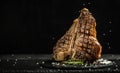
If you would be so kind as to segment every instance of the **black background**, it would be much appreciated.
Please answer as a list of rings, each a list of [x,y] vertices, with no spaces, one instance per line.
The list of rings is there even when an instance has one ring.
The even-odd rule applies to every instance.
[[[116,53],[116,54],[120,53],[119,49],[120,43],[119,44],[120,38],[119,33],[120,29],[119,24],[120,26],[120,4],[119,0],[42,0],[35,0],[31,1],[31,0],[26,1],[28,0],[13,1],[9,0],[9,1],[0,2],[2,3],[1,9],[0,11],[2,12],[0,15],[1,20],[0,23],[0,52],[1,54],[14,53],[32,53],[36,54],[45,53],[52,53],[52,49],[55,44],[60,37],[64,35],[64,34],[69,28],[72,24],[73,20],[79,16],[79,10],[80,10],[85,7],[89,9],[89,10],[95,18],[97,23],[97,37],[99,41],[103,47],[103,52],[101,53]]]

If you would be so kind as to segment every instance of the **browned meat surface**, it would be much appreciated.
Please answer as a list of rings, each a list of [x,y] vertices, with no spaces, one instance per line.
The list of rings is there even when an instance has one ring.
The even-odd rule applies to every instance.
[[[96,35],[96,22],[94,18],[91,14],[87,8],[83,8],[80,12],[80,16],[78,18],[74,20],[72,25],[68,31],[59,39],[53,49],[53,58],[57,61],[63,61],[69,59],[77,60],[81,60],[85,62],[86,61],[92,61],[92,62],[100,58],[101,56],[102,47],[98,41]]]

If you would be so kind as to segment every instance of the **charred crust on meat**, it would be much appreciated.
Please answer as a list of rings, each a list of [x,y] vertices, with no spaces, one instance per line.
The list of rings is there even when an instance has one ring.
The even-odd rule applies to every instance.
[[[96,30],[96,21],[94,17],[92,15],[87,8],[83,8],[80,12],[80,16],[74,20],[72,25],[69,29],[57,42],[53,49],[53,58],[57,61],[63,61],[68,59],[72,59],[83,60],[81,61],[85,62],[87,61],[92,62],[100,58],[101,57],[102,47],[98,41],[97,38],[96,33],[97,35]]]

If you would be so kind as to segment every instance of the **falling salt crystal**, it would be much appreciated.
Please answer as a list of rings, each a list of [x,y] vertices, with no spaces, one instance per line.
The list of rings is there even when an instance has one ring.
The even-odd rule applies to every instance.
[[[58,65],[60,65],[60,63],[55,64]]]
[[[15,66],[15,64],[12,65]]]
[[[111,49],[110,45],[108,48]]]
[[[38,65],[39,65],[39,62],[35,63]]]
[[[56,37],[52,37],[53,41],[55,38]]]
[[[40,68],[42,69],[44,67],[41,66]]]
[[[118,65],[115,65],[115,67],[118,67]]]
[[[9,59],[7,59],[7,62],[9,62]]]
[[[120,58],[115,59],[118,60],[120,60]]]
[[[27,57],[30,58],[32,57]]]
[[[111,29],[108,31],[111,32]]]
[[[91,4],[89,1],[88,4]]]
[[[13,56],[14,56],[14,54],[10,55]]]
[[[90,71],[91,71],[90,67],[89,70]]]
[[[0,61],[1,63],[1,58]]]
[[[83,6],[85,6],[85,3],[83,3]]]
[[[113,22],[109,21],[110,24]]]
[[[62,64],[62,66],[66,67],[67,65],[66,64]]]
[[[56,70],[59,71],[60,71],[60,69]]]
[[[114,55],[111,56],[114,57]]]
[[[107,45],[110,45],[108,41]]]
[[[107,34],[103,33],[103,37],[104,36]]]
[[[108,70],[111,70],[111,68],[108,68]]]
[[[64,64],[62,64],[62,66],[67,66]]]
[[[15,61],[18,61],[18,59],[15,59]]]
[[[64,70],[65,72],[66,73],[68,72],[68,70]]]
[[[87,64],[83,65],[86,67],[87,67]]]
[[[54,71],[50,70],[48,71],[51,73]]]
[[[17,62],[14,62],[15,65]]]
[[[77,66],[74,66],[74,68],[77,68]]]
[[[55,63],[56,62],[52,62],[53,66]]]
[[[117,68],[114,70],[118,71],[120,69]]]
[[[100,62],[103,61],[103,58],[99,59],[96,61]]]
[[[42,61],[42,65],[43,64],[46,62]]]

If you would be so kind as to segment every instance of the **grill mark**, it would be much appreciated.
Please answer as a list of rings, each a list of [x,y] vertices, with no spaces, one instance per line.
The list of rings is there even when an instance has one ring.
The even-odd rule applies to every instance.
[[[82,39],[84,40],[81,42],[82,44],[81,48],[83,49],[84,48],[86,49],[86,53],[88,53],[91,57],[94,57],[94,55],[88,52],[88,49],[90,50],[91,48],[88,48],[88,46],[90,45],[90,46],[93,46],[92,44],[94,43],[92,42],[92,44],[89,44],[89,41],[88,40],[89,40],[89,36],[93,36],[93,32],[92,33],[90,33],[90,29],[91,29],[91,27],[93,27],[93,26],[87,25],[87,21],[85,22],[85,25],[83,25],[84,26],[84,32],[81,32],[81,30],[80,31],[81,34],[83,34],[83,36]],[[87,39],[87,43],[85,43],[85,39]],[[86,48],[83,44],[87,44]],[[90,28],[89,29],[87,29],[87,26],[89,26]],[[88,30],[88,33],[87,34],[85,30]],[[92,30],[94,30],[94,28],[92,28]],[[82,26],[82,24],[80,24],[81,26],[80,27]],[[87,36],[87,38],[84,37]],[[90,41],[92,41],[91,39]],[[82,29],[82,28],[81,29]]]
[[[85,42],[84,43],[85,35],[85,31],[87,20],[84,25],[85,25],[84,30],[83,36],[83,40],[82,43],[83,41],[82,46],[83,48],[84,46],[83,45]]]

